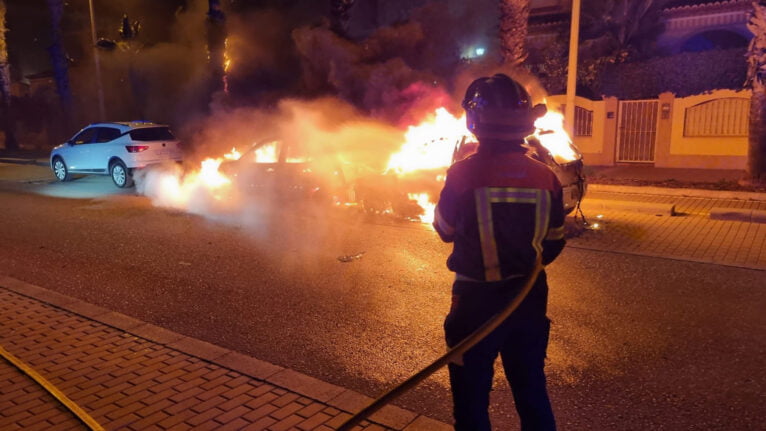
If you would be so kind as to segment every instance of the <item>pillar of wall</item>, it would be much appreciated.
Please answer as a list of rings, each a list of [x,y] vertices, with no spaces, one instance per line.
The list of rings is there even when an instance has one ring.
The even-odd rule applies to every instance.
[[[619,103],[617,97],[604,97],[605,108],[604,113],[605,117],[604,120],[603,147],[602,145],[603,151],[599,159],[599,165],[606,166],[613,166],[615,163],[615,154],[617,142],[618,112]]]
[[[668,92],[664,92],[659,95],[659,109],[654,159],[655,166],[660,167],[668,165],[671,152],[672,129],[673,121],[673,106],[675,98],[675,94]]]

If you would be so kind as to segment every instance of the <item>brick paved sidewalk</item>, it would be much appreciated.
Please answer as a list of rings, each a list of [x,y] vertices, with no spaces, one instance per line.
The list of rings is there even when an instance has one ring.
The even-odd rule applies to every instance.
[[[642,213],[609,208],[608,199],[623,200],[627,197],[598,193],[590,198],[605,199],[605,207],[592,206],[587,198],[583,201],[582,208],[589,222],[600,224],[599,230],[586,230],[568,240],[568,246],[572,247],[626,253],[732,266],[754,269],[766,270],[766,223],[709,219],[708,213],[711,208],[717,207],[766,209],[766,202],[653,195],[631,195],[630,200],[634,202],[675,204],[679,215]],[[570,227],[575,226],[569,216]]]
[[[675,204],[677,211],[688,214],[701,215],[707,215],[710,209],[717,207],[760,210],[766,210],[766,194],[739,192],[732,192],[686,189],[668,189],[645,187],[614,187],[594,186],[588,191],[584,203],[594,199],[619,200],[627,200],[635,202]]]
[[[107,430],[307,430],[330,431],[349,417],[348,413],[365,405],[370,399],[359,394],[274,365],[171,332],[89,304],[0,275],[0,345],[33,368],[82,408]],[[4,360],[0,358],[0,430],[83,430],[87,427],[35,382]],[[425,431],[452,429],[445,424],[393,406],[388,406],[357,426],[358,430],[392,430]]]

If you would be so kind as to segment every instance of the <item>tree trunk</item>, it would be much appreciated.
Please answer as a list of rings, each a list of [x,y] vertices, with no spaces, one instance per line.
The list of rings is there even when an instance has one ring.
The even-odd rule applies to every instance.
[[[225,67],[225,54],[227,33],[225,23],[225,15],[221,9],[220,0],[208,0],[209,8],[207,15],[207,40],[210,63],[211,79],[211,94],[226,88],[224,82],[226,72]]]
[[[331,8],[330,12],[331,26],[331,30],[340,37],[347,38],[348,36],[348,28],[350,16],[350,11],[356,0],[331,0]]]
[[[0,120],[5,139],[4,145],[6,149],[17,149],[18,145],[15,135],[15,120],[12,115],[11,104],[12,99],[10,87],[10,65],[8,59],[7,47],[5,35],[6,31],[5,21],[6,11],[5,0],[0,0]]]
[[[527,29],[529,17],[529,0],[499,0],[500,20],[499,33],[501,54],[503,63],[514,66],[522,63],[527,59],[528,53],[526,47]]]
[[[747,25],[748,29],[753,35],[749,45],[746,57],[748,65],[747,79],[744,86],[752,90],[749,118],[748,152],[745,177],[742,182],[746,184],[766,184],[766,85],[764,81],[766,69],[764,59],[766,55],[766,5],[760,3],[753,2],[753,9]]]
[[[748,157],[746,167],[746,177],[744,182],[751,184],[766,184],[766,86],[757,79],[753,81],[749,118]]]
[[[65,50],[61,25],[64,7],[63,0],[47,0],[47,2],[51,16],[51,25],[52,43],[49,49],[55,80],[62,110],[63,131],[58,131],[57,135],[62,133],[66,133],[71,129],[70,125],[72,112],[72,96],[69,82],[68,71],[68,62]]]

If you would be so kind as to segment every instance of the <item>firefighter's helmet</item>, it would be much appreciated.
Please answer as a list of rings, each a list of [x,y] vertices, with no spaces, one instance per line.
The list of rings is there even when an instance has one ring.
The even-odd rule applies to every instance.
[[[475,80],[468,87],[462,105],[466,112],[467,128],[480,140],[520,141],[534,132],[534,121],[545,113],[545,105],[533,106],[530,95],[523,86],[504,74],[496,74],[491,77],[483,77]]]

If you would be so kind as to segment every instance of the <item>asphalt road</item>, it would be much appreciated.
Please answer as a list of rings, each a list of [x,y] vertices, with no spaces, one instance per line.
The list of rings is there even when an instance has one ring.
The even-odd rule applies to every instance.
[[[0,273],[47,288],[373,396],[399,382],[444,351],[441,323],[448,309],[451,276],[443,265],[449,250],[429,228],[416,224],[373,220],[348,212],[319,213],[302,208],[276,211],[258,203],[207,217],[153,207],[147,199],[127,193],[109,194],[108,178],[86,179],[65,184],[48,184],[49,179],[27,177],[0,165],[0,231]],[[553,322],[548,367],[550,392],[560,429],[669,430],[693,429],[757,430],[766,422],[766,373],[763,359],[766,354],[766,297],[763,271],[568,248],[548,270],[551,288],[549,314]],[[450,401],[446,373],[441,371],[402,399],[399,405],[450,422]],[[493,397],[492,418],[497,430],[519,429],[508,390],[499,368]]]

